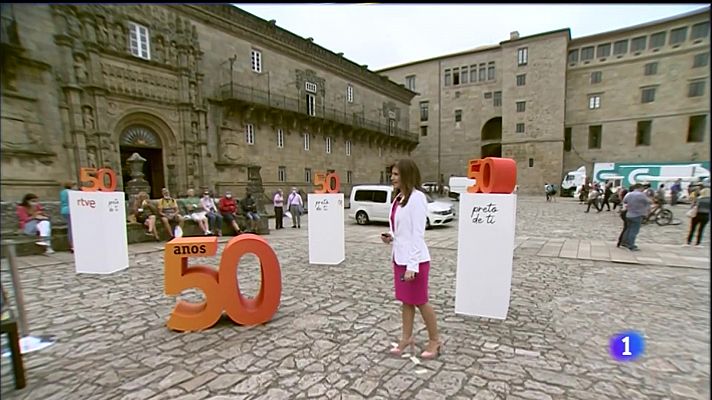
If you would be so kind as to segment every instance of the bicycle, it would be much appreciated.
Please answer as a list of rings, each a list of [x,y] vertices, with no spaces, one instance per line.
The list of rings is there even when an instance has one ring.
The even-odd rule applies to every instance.
[[[644,216],[642,223],[646,224],[652,220],[659,226],[669,225],[673,220],[673,212],[662,205],[655,204],[651,209],[647,216]]]

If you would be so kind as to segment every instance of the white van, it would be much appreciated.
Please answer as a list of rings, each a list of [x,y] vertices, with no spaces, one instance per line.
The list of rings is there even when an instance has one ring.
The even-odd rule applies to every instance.
[[[474,185],[476,182],[476,180],[465,177],[453,177],[455,176],[449,178],[449,197],[459,200],[460,194],[467,192],[467,187]]]
[[[363,225],[367,224],[372,221],[384,222],[388,222],[392,201],[393,187],[389,185],[357,185],[352,188],[350,199],[350,207],[349,218],[355,219],[358,224]],[[428,228],[432,226],[441,225],[451,222],[454,218],[454,211],[450,204],[445,202],[436,202],[427,194],[425,195],[428,200],[428,214],[426,222]]]

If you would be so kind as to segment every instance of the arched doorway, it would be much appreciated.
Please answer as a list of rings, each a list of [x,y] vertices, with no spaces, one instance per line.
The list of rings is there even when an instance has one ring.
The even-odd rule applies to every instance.
[[[502,122],[502,117],[495,117],[486,122],[482,128],[481,135],[481,158],[492,157],[501,157]]]
[[[158,135],[151,129],[143,125],[131,125],[122,132],[120,136],[120,151],[123,182],[125,188],[131,179],[130,170],[127,160],[132,154],[137,153],[146,160],[143,167],[144,178],[149,184],[151,188],[149,195],[153,198],[161,198],[161,189],[165,187],[162,144]]]

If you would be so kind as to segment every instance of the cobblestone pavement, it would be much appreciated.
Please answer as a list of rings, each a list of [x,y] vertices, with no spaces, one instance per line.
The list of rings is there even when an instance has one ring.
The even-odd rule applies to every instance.
[[[391,342],[399,336],[399,304],[393,299],[388,247],[380,244],[377,236],[386,225],[364,226],[346,223],[347,259],[341,266],[308,265],[307,229],[287,229],[265,236],[280,257],[283,281],[282,305],[272,321],[257,327],[236,326],[227,320],[204,332],[180,333],[170,332],[164,324],[176,301],[162,292],[163,272],[161,246],[154,244],[131,245],[130,269],[109,276],[75,275],[70,255],[22,257],[21,275],[32,334],[56,336],[56,345],[24,356],[28,388],[14,391],[9,359],[2,359],[2,397],[10,399],[291,399],[312,398],[345,399],[710,399],[710,303],[709,236],[701,248],[681,248],[687,222],[676,226],[644,226],[639,237],[640,253],[626,253],[612,246],[621,224],[613,212],[587,213],[570,198],[548,204],[538,198],[520,198],[510,311],[505,321],[454,315],[457,224],[427,231],[432,258],[430,293],[445,344],[440,358],[418,364],[386,354]],[[613,362],[608,353],[609,336],[630,328],[645,334],[646,352],[640,360],[628,363]],[[245,255],[238,274],[245,294],[255,294],[259,281],[257,258]],[[416,322],[418,344],[422,347],[428,338],[419,317]],[[673,210],[680,219],[686,208],[679,206]],[[7,266],[3,264],[2,281],[8,283]]]

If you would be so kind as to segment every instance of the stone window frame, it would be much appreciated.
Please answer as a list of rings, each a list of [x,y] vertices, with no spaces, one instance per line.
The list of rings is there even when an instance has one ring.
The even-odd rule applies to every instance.
[[[650,39],[648,45],[649,45],[649,49],[656,50],[662,48],[665,44],[667,33],[666,31],[660,31],[662,32],[657,32],[650,35]]]
[[[326,136],[325,139],[325,153],[327,154],[331,154],[332,150],[332,139],[330,136]]]
[[[310,134],[308,133],[304,133],[303,136],[304,146],[304,150],[306,151],[310,151]]]
[[[477,64],[472,64],[474,65],[470,65],[469,71],[470,75],[469,80],[470,83],[474,83],[477,82],[478,75],[477,74]]]
[[[526,74],[520,74],[516,76],[516,86],[525,86],[526,84]]]
[[[306,105],[306,109],[307,115],[312,116],[316,116],[316,97],[315,95],[310,93],[306,93],[306,99],[305,97]]]
[[[284,133],[283,129],[279,128],[277,130],[277,148],[284,148]]]
[[[467,65],[460,67],[460,84],[465,84],[469,83],[469,70]]]
[[[579,59],[579,49],[572,49],[574,50],[569,50],[567,57],[567,59],[568,63],[573,64],[577,63]]]
[[[462,114],[462,109],[458,109],[454,110],[454,118],[456,123],[461,122],[463,113]]]
[[[565,127],[564,134],[564,151],[569,153],[572,149],[572,128],[570,127]]]
[[[487,67],[486,63],[480,63],[478,68],[479,68],[478,80],[479,82],[483,82],[487,80]]]
[[[706,83],[706,79],[693,79],[688,82],[688,91],[687,96],[688,98],[695,97],[699,97],[704,96]]]
[[[525,123],[516,123],[515,129],[515,133],[525,133]]]
[[[659,62],[655,61],[654,62],[646,63],[644,66],[644,75],[647,76],[657,75],[658,69],[658,63]]]
[[[516,112],[525,112],[526,110],[526,101],[517,101],[516,104]]]
[[[695,68],[707,66],[709,63],[709,52],[705,52],[703,53],[695,54],[693,57],[693,63],[692,68]]]
[[[251,70],[254,72],[258,73],[262,73],[263,67],[263,65],[262,60],[263,62],[262,54],[261,50],[252,47],[251,52],[251,58],[250,56],[251,64]]]
[[[149,28],[141,24],[131,21],[128,22],[129,38],[129,50],[132,55],[147,60],[151,60],[150,47],[150,33]],[[143,45],[145,45],[145,49],[142,49]]]
[[[652,120],[640,120],[642,121],[637,121],[636,126],[636,147],[641,146],[650,146],[651,142],[652,134]],[[647,130],[641,131],[642,125],[640,124],[644,124],[647,123]],[[645,135],[641,135],[641,133],[645,133]]]
[[[500,91],[496,91],[492,93],[493,102],[493,106],[496,107],[501,107],[502,103],[502,92]]]
[[[588,149],[602,149],[602,133],[603,135],[602,125],[589,125],[588,128]],[[591,128],[598,128],[597,130]],[[598,140],[594,140],[595,137]]]
[[[452,82],[451,79],[452,79],[451,75],[451,71],[449,68],[444,70],[444,86],[449,87],[447,86],[451,86]]]
[[[707,123],[707,117],[706,113],[701,115],[693,115],[688,118],[688,128],[687,143],[697,143],[704,142],[706,132],[705,127]],[[693,121],[700,121],[696,123],[698,124],[693,124]],[[694,126],[695,127],[699,128],[693,131]]]
[[[709,27],[710,21],[705,21],[692,25],[691,29],[690,40],[694,41],[703,39],[709,36]]]
[[[389,135],[395,135],[397,128],[397,122],[395,118],[389,118],[388,121],[388,131]]]
[[[653,86],[645,86],[640,88],[641,90],[641,104],[644,104],[651,103],[655,102],[655,97],[657,86],[657,85]]]
[[[591,110],[600,109],[601,107],[602,94],[600,93],[595,93],[593,94],[589,94],[588,97],[588,109]]]
[[[278,181],[281,182],[286,182],[287,180],[286,166],[279,166],[278,169]]]
[[[420,122],[424,122],[428,121],[429,117],[429,101],[425,100],[427,101],[420,101],[419,103],[420,117]]]
[[[611,53],[611,43],[609,42],[597,45],[596,52],[596,57],[600,59],[603,58],[609,57]]]
[[[688,26],[684,26],[670,30],[669,45],[679,45],[687,40],[687,32]]]
[[[347,174],[346,179],[347,177],[347,183],[352,183],[353,179],[353,172],[349,170],[347,170]]]
[[[613,55],[622,55],[627,53],[628,51],[629,39],[623,39],[625,40],[621,40],[614,42],[613,47]]]
[[[593,46],[586,46],[581,49],[581,55],[580,59],[582,62],[587,61],[593,60],[595,55],[595,47]]]
[[[526,66],[528,63],[528,47],[523,47],[518,49],[517,50],[517,65],[520,66]]]
[[[592,71],[590,77],[590,84],[597,84],[602,82],[602,71]]]
[[[250,123],[246,123],[245,126],[245,139],[247,144],[250,145],[254,145],[255,143],[255,138],[254,125]]]
[[[347,139],[346,142],[345,148],[346,156],[351,156],[352,151],[351,150],[352,143],[350,139]]]
[[[422,125],[424,126],[420,126],[420,136],[423,137],[427,136],[428,134],[428,126],[426,125]]]
[[[488,63],[487,70],[487,81],[496,80],[496,71],[495,62],[493,61]]]
[[[640,52],[646,49],[647,43],[647,36],[639,36],[632,39],[631,40],[631,52]]]
[[[354,89],[352,85],[351,84],[347,84],[347,88],[346,92],[347,102],[349,103],[353,103],[354,101]]]
[[[405,80],[406,86],[409,90],[414,91],[416,90],[416,75],[409,75],[405,77]]]
[[[312,181],[312,172],[311,168],[305,168],[304,171],[304,178],[306,183],[311,183]]]

